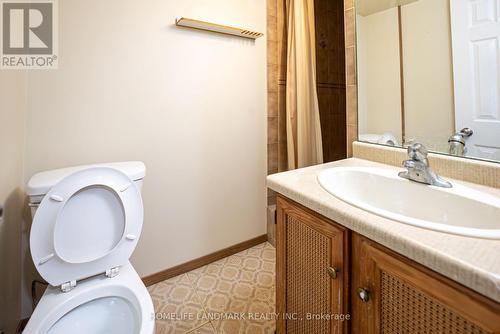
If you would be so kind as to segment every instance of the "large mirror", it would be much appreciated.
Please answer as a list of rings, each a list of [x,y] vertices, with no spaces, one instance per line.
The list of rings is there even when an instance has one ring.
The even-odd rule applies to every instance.
[[[500,161],[500,105],[499,100],[500,72],[500,0],[357,0],[357,45],[359,140],[386,145],[405,146],[413,142],[421,142],[431,151],[459,156]]]

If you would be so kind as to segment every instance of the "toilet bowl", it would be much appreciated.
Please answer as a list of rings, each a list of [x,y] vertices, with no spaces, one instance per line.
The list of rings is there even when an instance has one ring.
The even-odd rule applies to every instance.
[[[143,208],[140,190],[145,173],[145,165],[139,162],[109,164],[84,166],[39,173],[32,177],[27,188],[33,215],[33,222],[30,234],[30,248],[34,264],[41,276],[48,282],[49,286],[38,303],[23,333],[72,334],[112,333],[129,334],[154,334],[154,310],[151,298],[145,286],[129,261],[139,239],[143,221]]]

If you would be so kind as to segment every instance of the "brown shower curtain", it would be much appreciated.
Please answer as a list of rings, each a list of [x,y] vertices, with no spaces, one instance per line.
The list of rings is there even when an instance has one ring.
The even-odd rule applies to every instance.
[[[322,142],[318,100],[316,88],[316,67],[315,34],[314,0],[287,0],[288,32],[287,72],[286,99],[288,170],[323,163],[323,158]]]

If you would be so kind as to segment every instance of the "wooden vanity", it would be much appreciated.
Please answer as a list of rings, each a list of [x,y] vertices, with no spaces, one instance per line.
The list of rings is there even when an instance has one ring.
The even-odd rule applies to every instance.
[[[365,333],[500,333],[500,304],[490,299],[360,235],[337,223],[283,196],[277,196],[277,221],[276,238],[277,258],[276,295],[277,311],[280,315],[277,322],[277,334]]]

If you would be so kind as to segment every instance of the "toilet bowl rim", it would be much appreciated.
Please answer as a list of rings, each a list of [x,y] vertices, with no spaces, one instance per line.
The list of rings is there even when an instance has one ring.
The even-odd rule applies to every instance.
[[[41,332],[44,333],[48,331],[53,325],[71,311],[80,306],[98,299],[112,297],[122,298],[131,304],[137,321],[139,322],[138,327],[141,327],[142,323],[140,315],[142,314],[139,300],[131,290],[119,285],[107,286],[102,288],[96,287],[90,290],[84,291],[74,296],[51,311],[47,316],[47,321],[42,324]]]
[[[154,311],[151,298],[146,288],[137,275],[136,279],[124,276],[110,279],[106,278],[93,278],[91,281],[83,283],[69,293],[62,293],[59,289],[52,287],[43,295],[34,313],[37,319],[32,318],[33,323],[29,323],[24,333],[26,334],[47,332],[55,323],[77,307],[86,303],[100,298],[113,297],[123,298],[131,304],[138,323],[139,333],[153,333],[154,321],[153,313]],[[39,307],[46,308],[47,310],[38,309]]]

